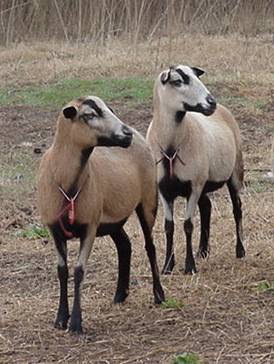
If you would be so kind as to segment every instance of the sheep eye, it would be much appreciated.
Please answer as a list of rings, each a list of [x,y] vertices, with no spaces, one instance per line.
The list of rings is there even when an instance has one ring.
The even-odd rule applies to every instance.
[[[178,79],[176,80],[170,81],[171,84],[177,87],[180,87],[182,83],[182,80]]]
[[[91,112],[93,113],[86,113],[85,116],[86,119],[89,120],[93,119],[96,115],[94,114],[96,113]]]
[[[89,123],[87,122],[91,120],[96,116],[98,116],[93,112],[89,113],[85,113],[80,116],[80,117],[85,123]]]

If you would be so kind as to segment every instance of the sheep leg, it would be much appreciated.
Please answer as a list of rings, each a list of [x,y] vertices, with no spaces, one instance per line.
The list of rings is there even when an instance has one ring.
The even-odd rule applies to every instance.
[[[54,325],[56,328],[65,329],[67,328],[67,324],[69,317],[69,310],[67,292],[68,275],[67,258],[67,242],[61,239],[57,235],[53,234],[55,242],[55,245],[58,257],[58,264],[57,268],[60,287],[59,305],[57,314],[56,319]]]
[[[236,256],[237,258],[241,258],[245,256],[245,250],[243,244],[243,237],[242,218],[242,214],[241,201],[238,190],[235,186],[232,178],[230,178],[227,183],[233,207],[233,212],[234,218],[236,225],[236,233],[237,237],[236,250]]]
[[[174,225],[173,214],[174,200],[168,201],[164,198],[162,194],[160,194],[160,196],[162,203],[164,211],[164,225],[166,237],[166,256],[164,266],[162,270],[162,274],[170,274],[172,271],[174,267],[175,263],[175,257],[173,249],[173,243]]]
[[[114,299],[114,303],[120,303],[124,302],[129,292],[129,280],[130,270],[131,248],[131,244],[128,236],[123,228],[111,234],[110,235],[116,246],[118,255],[118,280],[117,287]]]
[[[198,253],[197,255],[203,258],[207,257],[210,251],[210,248],[208,243],[209,239],[210,231],[211,206],[211,203],[209,197],[205,194],[200,197],[198,203],[200,214],[201,222],[201,226],[200,243]]]
[[[184,229],[186,237],[186,252],[185,269],[185,273],[188,274],[193,274],[197,272],[194,258],[193,253],[192,243],[193,223],[193,219],[195,211],[196,208],[200,197],[200,192],[192,190],[192,192],[189,198],[187,199],[186,216],[184,223]]]
[[[96,227],[91,234],[88,234],[86,238],[80,238],[80,250],[78,260],[74,272],[74,296],[73,305],[70,323],[69,327],[69,331],[73,333],[80,334],[82,333],[82,323],[81,300],[81,290],[83,283],[86,267],[87,262],[91,251],[96,232]]]
[[[155,221],[155,217],[154,208],[150,209],[141,204],[136,207],[136,212],[140,222],[144,236],[145,242],[145,247],[150,264],[152,273],[153,283],[154,303],[159,304],[165,300],[164,292],[162,286],[160,282],[160,277],[157,263],[155,246],[154,245],[152,235],[152,229]]]

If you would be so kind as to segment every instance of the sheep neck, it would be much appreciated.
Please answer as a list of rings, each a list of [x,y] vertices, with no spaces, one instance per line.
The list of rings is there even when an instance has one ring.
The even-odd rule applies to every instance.
[[[158,142],[164,147],[168,146],[172,146],[176,149],[179,145],[181,149],[187,140],[188,136],[188,129],[184,119],[185,119],[185,112],[177,111],[169,111],[160,105],[154,112],[153,121],[157,135]],[[180,117],[180,122],[177,121]]]
[[[54,180],[56,181],[56,185],[62,188],[67,194],[70,197],[74,196],[79,188],[81,188],[89,176],[88,168],[86,168],[89,157],[93,151],[93,147],[85,148],[84,149],[77,146],[72,143],[62,143],[56,142],[53,146],[52,153],[53,151],[53,162],[51,167],[53,175]]]

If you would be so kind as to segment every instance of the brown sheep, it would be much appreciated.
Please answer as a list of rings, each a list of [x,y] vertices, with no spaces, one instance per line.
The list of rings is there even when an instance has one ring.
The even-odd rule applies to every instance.
[[[52,145],[46,152],[41,161],[38,183],[38,203],[42,220],[49,228],[54,239],[58,257],[58,274],[60,285],[60,294],[59,307],[54,327],[66,329],[69,317],[69,311],[67,293],[68,270],[67,265],[67,240],[73,237],[80,238],[80,251],[74,274],[74,298],[69,331],[82,333],[81,303],[80,305],[81,290],[87,262],[94,240],[96,236],[110,235],[116,246],[118,254],[118,282],[114,302],[122,303],[128,295],[131,251],[131,244],[123,226],[134,210],[136,211],[144,234],[145,246],[152,270],[154,299],[156,304],[164,301],[164,293],[160,282],[152,233],[157,207],[157,194],[156,171],[151,151],[144,139],[138,132],[122,123],[109,107],[98,97],[90,96],[72,101],[63,109],[58,118],[56,134]]]
[[[175,262],[173,247],[173,235],[174,231],[173,212],[174,199],[178,196],[187,197],[187,203],[184,227],[186,238],[186,252],[185,273],[195,273],[196,269],[192,246],[193,218],[198,204],[201,218],[201,234],[198,255],[204,258],[209,254],[209,242],[211,203],[207,194],[218,189],[226,183],[228,187],[233,206],[233,211],[236,224],[237,241],[236,248],[236,255],[239,259],[245,255],[242,232],[242,211],[239,193],[243,183],[243,165],[240,133],[238,125],[232,115],[225,107],[216,104],[215,100],[198,77],[205,73],[201,69],[178,65],[160,73],[155,82],[153,119],[147,133],[147,139],[152,148],[157,164],[157,177],[161,200],[164,208],[167,251],[163,270],[163,274],[172,272]]]

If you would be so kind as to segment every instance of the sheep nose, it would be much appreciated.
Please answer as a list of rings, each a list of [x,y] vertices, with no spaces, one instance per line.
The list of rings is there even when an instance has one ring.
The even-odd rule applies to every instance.
[[[216,101],[214,97],[210,94],[208,96],[207,94],[206,100],[209,105],[213,108],[217,107],[216,106]]]

